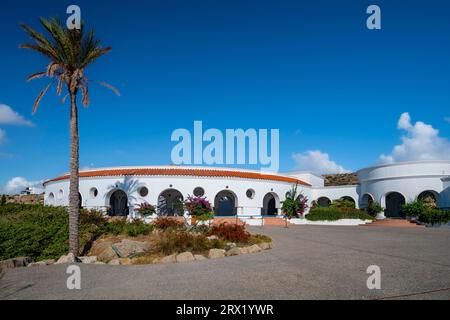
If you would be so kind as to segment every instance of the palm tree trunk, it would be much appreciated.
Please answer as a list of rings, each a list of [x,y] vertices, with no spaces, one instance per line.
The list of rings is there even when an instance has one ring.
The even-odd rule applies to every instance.
[[[71,101],[70,124],[70,138],[71,142],[70,147],[70,180],[69,203],[69,251],[78,257],[79,252],[78,234],[79,220],[79,146],[78,123],[78,114],[76,100],[76,92],[70,94]]]

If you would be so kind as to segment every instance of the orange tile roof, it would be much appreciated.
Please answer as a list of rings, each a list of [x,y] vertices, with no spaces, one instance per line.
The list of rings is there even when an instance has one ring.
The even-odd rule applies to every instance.
[[[205,169],[179,168],[119,168],[117,169],[104,169],[85,171],[80,171],[79,174],[80,178],[92,177],[115,176],[191,176],[214,177],[231,177],[261,180],[268,180],[292,183],[296,183],[301,185],[310,186],[310,184],[292,177],[289,177],[272,174],[266,174],[257,172]],[[66,174],[44,182],[44,185],[50,182],[54,182],[69,179],[70,175]]]

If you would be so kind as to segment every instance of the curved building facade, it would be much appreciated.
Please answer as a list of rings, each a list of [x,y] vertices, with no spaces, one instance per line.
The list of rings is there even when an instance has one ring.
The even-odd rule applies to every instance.
[[[420,197],[433,197],[438,207],[445,208],[450,207],[450,161],[420,161],[381,165],[362,169],[357,172],[358,184],[325,186],[324,177],[307,172],[295,172],[284,174],[270,174],[257,171],[212,168],[163,166],[153,167],[127,167],[96,169],[80,171],[80,203],[82,207],[103,210],[112,215],[125,215],[136,216],[135,208],[139,204],[146,202],[157,206],[162,213],[169,215],[178,215],[183,214],[180,203],[191,195],[207,197],[213,206],[216,216],[230,216],[237,215],[243,217],[270,215],[276,216],[281,214],[280,209],[288,191],[297,183],[299,191],[310,203],[314,200],[323,206],[329,205],[332,200],[343,198],[353,201],[356,207],[363,208],[371,201],[379,202],[385,210],[385,217],[401,217],[401,205]],[[45,205],[68,206],[69,176],[66,174],[45,182]]]

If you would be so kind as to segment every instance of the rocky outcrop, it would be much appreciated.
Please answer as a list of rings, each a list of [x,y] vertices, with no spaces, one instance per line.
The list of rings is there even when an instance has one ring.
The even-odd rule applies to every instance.
[[[355,185],[359,184],[358,178],[356,173],[347,173],[343,174],[330,174],[322,175],[325,180],[324,182],[325,186],[338,186],[351,185]]]
[[[29,257],[17,257],[15,258],[8,259],[6,260],[0,261],[0,269],[6,269],[11,268],[24,267],[33,262],[31,258]]]
[[[185,252],[178,254],[176,257],[176,262],[188,262],[195,261],[195,259],[194,255],[190,252]]]
[[[126,239],[124,239],[118,242],[100,240],[95,242],[94,243],[89,253],[90,256],[97,256],[97,260],[104,262],[108,262],[114,259],[123,258],[131,258],[138,254],[142,254],[150,249],[150,243],[141,241],[137,241]]]

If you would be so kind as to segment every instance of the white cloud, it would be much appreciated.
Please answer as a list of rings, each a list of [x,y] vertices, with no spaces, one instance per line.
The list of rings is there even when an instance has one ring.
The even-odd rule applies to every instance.
[[[404,134],[401,138],[403,144],[396,145],[390,155],[381,155],[380,159],[383,163],[387,163],[407,161],[428,160],[445,160],[450,159],[450,141],[447,139],[439,136],[439,131],[430,125],[420,121],[418,121],[414,124],[411,123],[411,119],[409,113],[406,112],[401,115],[397,125],[398,129],[403,130]]]
[[[345,173],[350,172],[342,166],[331,160],[327,153],[323,153],[318,150],[310,150],[302,153],[298,153],[291,155],[296,163],[296,169],[304,171],[310,171],[317,174],[336,173]]]
[[[32,126],[34,125],[31,121],[27,120],[22,116],[16,112],[10,107],[4,104],[0,104],[0,124],[15,125]]]
[[[0,128],[0,145],[2,145],[6,140],[6,134],[4,130]]]
[[[18,194],[26,188],[29,187],[33,188],[34,193],[38,193],[43,192],[43,187],[42,185],[43,181],[30,181],[25,178],[21,177],[15,177],[13,178],[7,182],[3,189],[3,192],[7,194]]]

